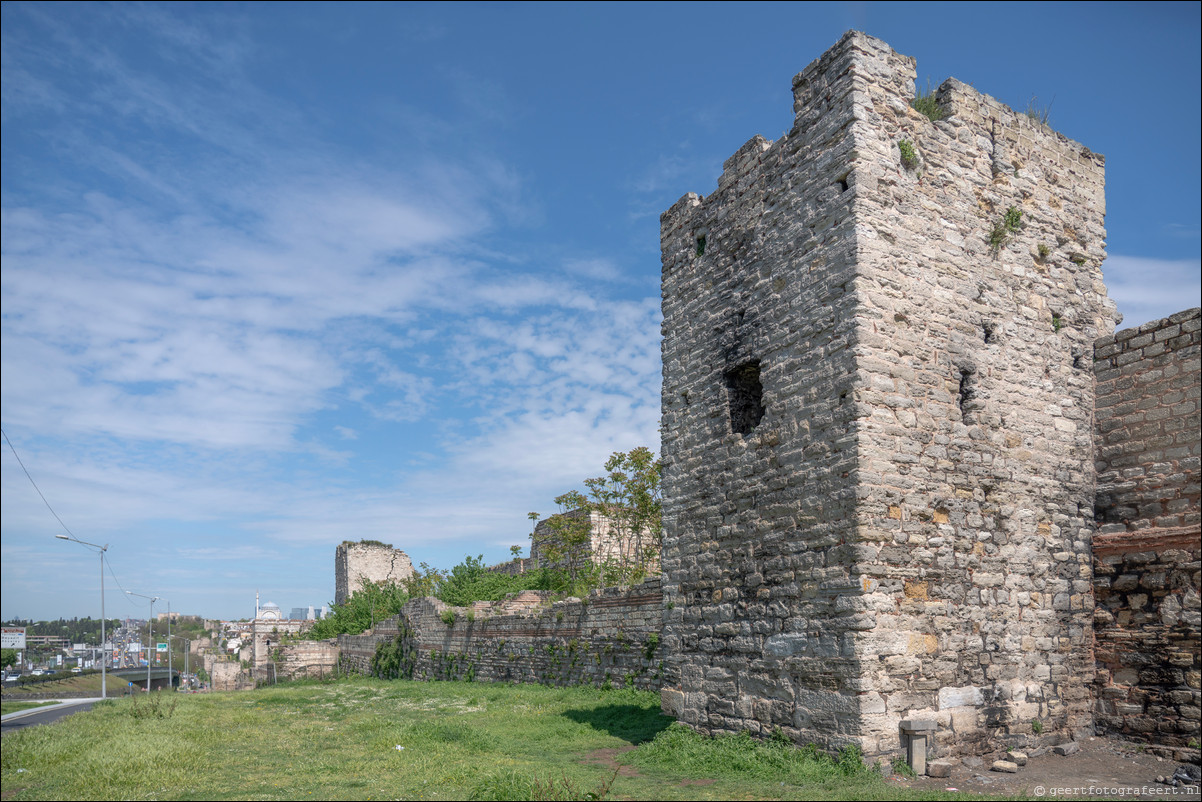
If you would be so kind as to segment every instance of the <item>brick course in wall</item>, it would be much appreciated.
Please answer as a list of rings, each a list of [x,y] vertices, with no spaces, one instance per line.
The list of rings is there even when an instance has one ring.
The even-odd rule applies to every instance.
[[[1199,512],[1200,310],[1196,308],[1098,340],[1095,353],[1097,384],[1097,532],[1093,542],[1097,683],[1096,722],[1099,730],[1157,745],[1179,747],[1199,743],[1202,713],[1202,608],[1200,597],[1202,542]]]

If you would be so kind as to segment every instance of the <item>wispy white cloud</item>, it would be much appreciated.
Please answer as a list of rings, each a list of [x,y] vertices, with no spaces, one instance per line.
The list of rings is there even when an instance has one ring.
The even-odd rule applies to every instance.
[[[1114,299],[1123,317],[1121,327],[1128,328],[1168,316],[1183,309],[1198,305],[1202,292],[1202,263],[1197,259],[1170,260],[1110,254],[1102,267],[1110,297]]]
[[[1165,233],[1174,238],[1189,239],[1198,239],[1202,234],[1202,229],[1197,222],[1191,224],[1173,223],[1168,223],[1164,224],[1163,229]]]
[[[541,216],[519,173],[481,150],[467,155],[400,154],[370,165],[308,135],[302,112],[264,94],[245,78],[240,36],[223,45],[212,31],[132,7],[113,16],[118,25],[147,31],[165,62],[215,66],[205,79],[169,82],[42,13],[48,40],[13,52],[21,85],[5,113],[25,114],[30,103],[60,111],[61,125],[47,128],[78,172],[105,177],[81,193],[69,170],[5,192],[3,214],[3,400],[6,429],[18,437],[63,516],[101,536],[154,543],[145,561],[180,583],[197,575],[246,577],[280,548],[322,551],[346,537],[372,537],[405,546],[418,558],[445,564],[495,540],[507,546],[526,531],[525,513],[597,471],[610,451],[654,442],[658,417],[658,301],[608,296],[600,287],[621,284],[622,266],[610,258],[556,260],[523,252],[488,236],[504,226],[536,226]],[[4,473],[6,567],[13,530],[49,538],[45,514],[7,460]],[[456,73],[461,108],[481,121],[503,122],[507,104],[501,90]],[[69,68],[93,73],[97,82],[81,105],[59,103],[57,83],[40,78],[57,47]],[[329,578],[328,559],[296,565],[296,588]],[[136,136],[84,135],[89,117],[112,119]],[[374,452],[379,433],[399,446],[387,462]],[[381,473],[358,467],[390,462]]]

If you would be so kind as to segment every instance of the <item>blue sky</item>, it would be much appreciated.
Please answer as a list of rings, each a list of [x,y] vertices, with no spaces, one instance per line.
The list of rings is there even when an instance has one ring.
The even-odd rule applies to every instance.
[[[3,4],[3,427],[47,499],[77,538],[111,545],[108,614],[146,614],[114,586],[171,600],[174,611],[224,617],[250,616],[256,589],[286,609],[332,599],[334,547],[341,539],[380,539],[445,568],[473,553],[500,562],[528,533],[527,511],[554,512],[552,498],[598,472],[608,453],[659,443],[659,214],[684,193],[712,191],[724,160],[755,133],[775,139],[792,125],[790,78],[851,28],[865,30],[917,59],[920,84],[954,76],[1018,108],[1051,102],[1051,126],[1108,157],[1108,285],[1131,326],[1199,303],[1199,4],[1119,4],[451,4]],[[97,615],[96,557],[53,536],[63,531],[3,446],[2,617]]]

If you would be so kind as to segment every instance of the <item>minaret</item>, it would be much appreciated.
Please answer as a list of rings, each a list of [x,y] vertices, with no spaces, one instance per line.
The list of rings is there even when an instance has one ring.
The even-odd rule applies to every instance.
[[[258,620],[260,613],[260,602],[259,591],[256,590],[255,619]]]

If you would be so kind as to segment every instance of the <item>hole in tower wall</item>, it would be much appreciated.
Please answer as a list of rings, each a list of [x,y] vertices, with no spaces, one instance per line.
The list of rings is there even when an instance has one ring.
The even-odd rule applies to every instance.
[[[849,174],[847,174],[840,178],[839,178],[837,182],[841,193],[849,190],[849,184],[848,180]]]
[[[725,373],[728,394],[731,431],[740,434],[748,434],[760,423],[765,412],[763,404],[763,392],[760,377],[760,360],[751,360]]]
[[[997,339],[997,324],[993,323],[983,323],[983,337],[986,344],[994,343]]]
[[[700,257],[705,253],[707,237],[703,234],[696,237],[696,256]]]
[[[968,368],[962,368],[960,372],[958,394],[958,405],[963,420],[967,421],[971,413],[975,411],[978,405],[977,398],[978,393],[975,370]]]

